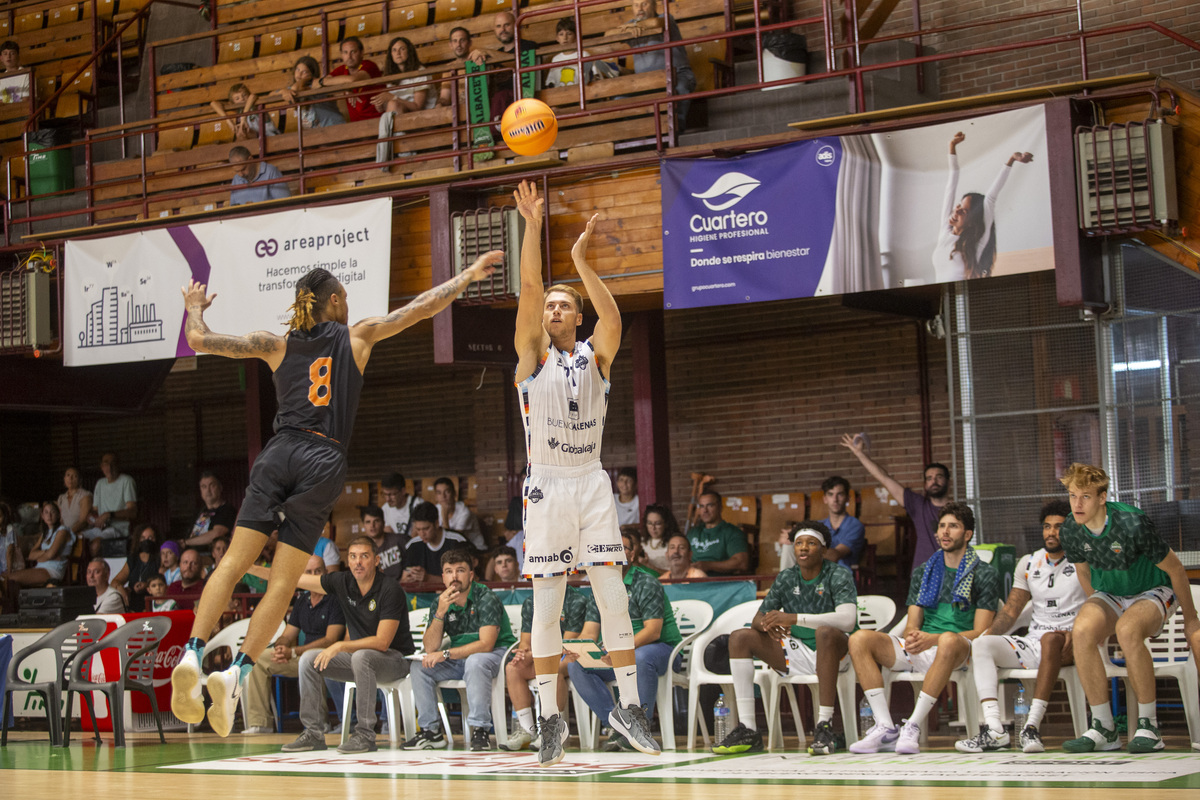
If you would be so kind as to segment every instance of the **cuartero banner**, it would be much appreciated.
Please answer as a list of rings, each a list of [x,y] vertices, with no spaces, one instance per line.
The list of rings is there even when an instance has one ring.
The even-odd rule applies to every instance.
[[[754,302],[907,287],[1051,269],[1054,265],[1044,109],[1040,106],[900,131],[809,140],[733,158],[664,159],[661,167],[665,308],[672,309]]]

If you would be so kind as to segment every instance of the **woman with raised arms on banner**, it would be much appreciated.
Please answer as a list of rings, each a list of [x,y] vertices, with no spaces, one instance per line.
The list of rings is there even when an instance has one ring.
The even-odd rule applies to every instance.
[[[956,204],[957,186],[959,171],[956,149],[966,138],[964,132],[957,132],[951,140],[949,147],[949,173],[941,217],[941,227],[932,259],[937,283],[989,277],[995,263],[997,249],[995,223],[995,211],[997,199],[1006,182],[1014,162],[1030,163],[1034,156],[1028,152],[1014,152],[993,182],[986,195],[968,191]]]

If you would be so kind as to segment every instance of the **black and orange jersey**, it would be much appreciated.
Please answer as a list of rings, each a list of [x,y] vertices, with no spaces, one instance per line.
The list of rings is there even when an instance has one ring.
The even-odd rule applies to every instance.
[[[308,331],[292,331],[287,338],[285,356],[273,375],[279,408],[274,423],[274,431],[297,430],[312,432],[348,447],[357,411],[363,380],[354,358],[347,325],[333,321],[320,322]]]

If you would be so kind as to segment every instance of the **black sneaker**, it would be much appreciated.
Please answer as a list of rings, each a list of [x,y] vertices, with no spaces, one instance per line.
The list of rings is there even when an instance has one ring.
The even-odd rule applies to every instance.
[[[477,727],[472,729],[471,738],[470,750],[474,752],[491,751],[492,747],[490,737],[488,733],[484,728]]]
[[[760,731],[750,729],[740,722],[723,740],[712,747],[712,752],[721,755],[729,755],[750,752],[760,752],[764,750],[764,743]]]
[[[602,752],[635,752],[634,748],[625,737],[617,733],[613,733],[604,743],[601,748]]]
[[[414,750],[445,749],[448,744],[446,738],[439,728],[432,727],[421,730],[413,737],[401,743],[401,750]]]
[[[817,724],[813,739],[807,750],[808,754],[812,756],[827,755],[833,754],[836,750],[836,736],[832,726],[831,722],[825,721]]]

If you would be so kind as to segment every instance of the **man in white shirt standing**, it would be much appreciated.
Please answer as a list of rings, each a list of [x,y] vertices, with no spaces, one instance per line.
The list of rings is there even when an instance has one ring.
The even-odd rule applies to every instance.
[[[401,474],[394,472],[383,477],[380,483],[380,489],[385,533],[394,533],[406,538],[410,535],[410,516],[413,508],[426,502],[421,498],[407,493],[405,477]]]

